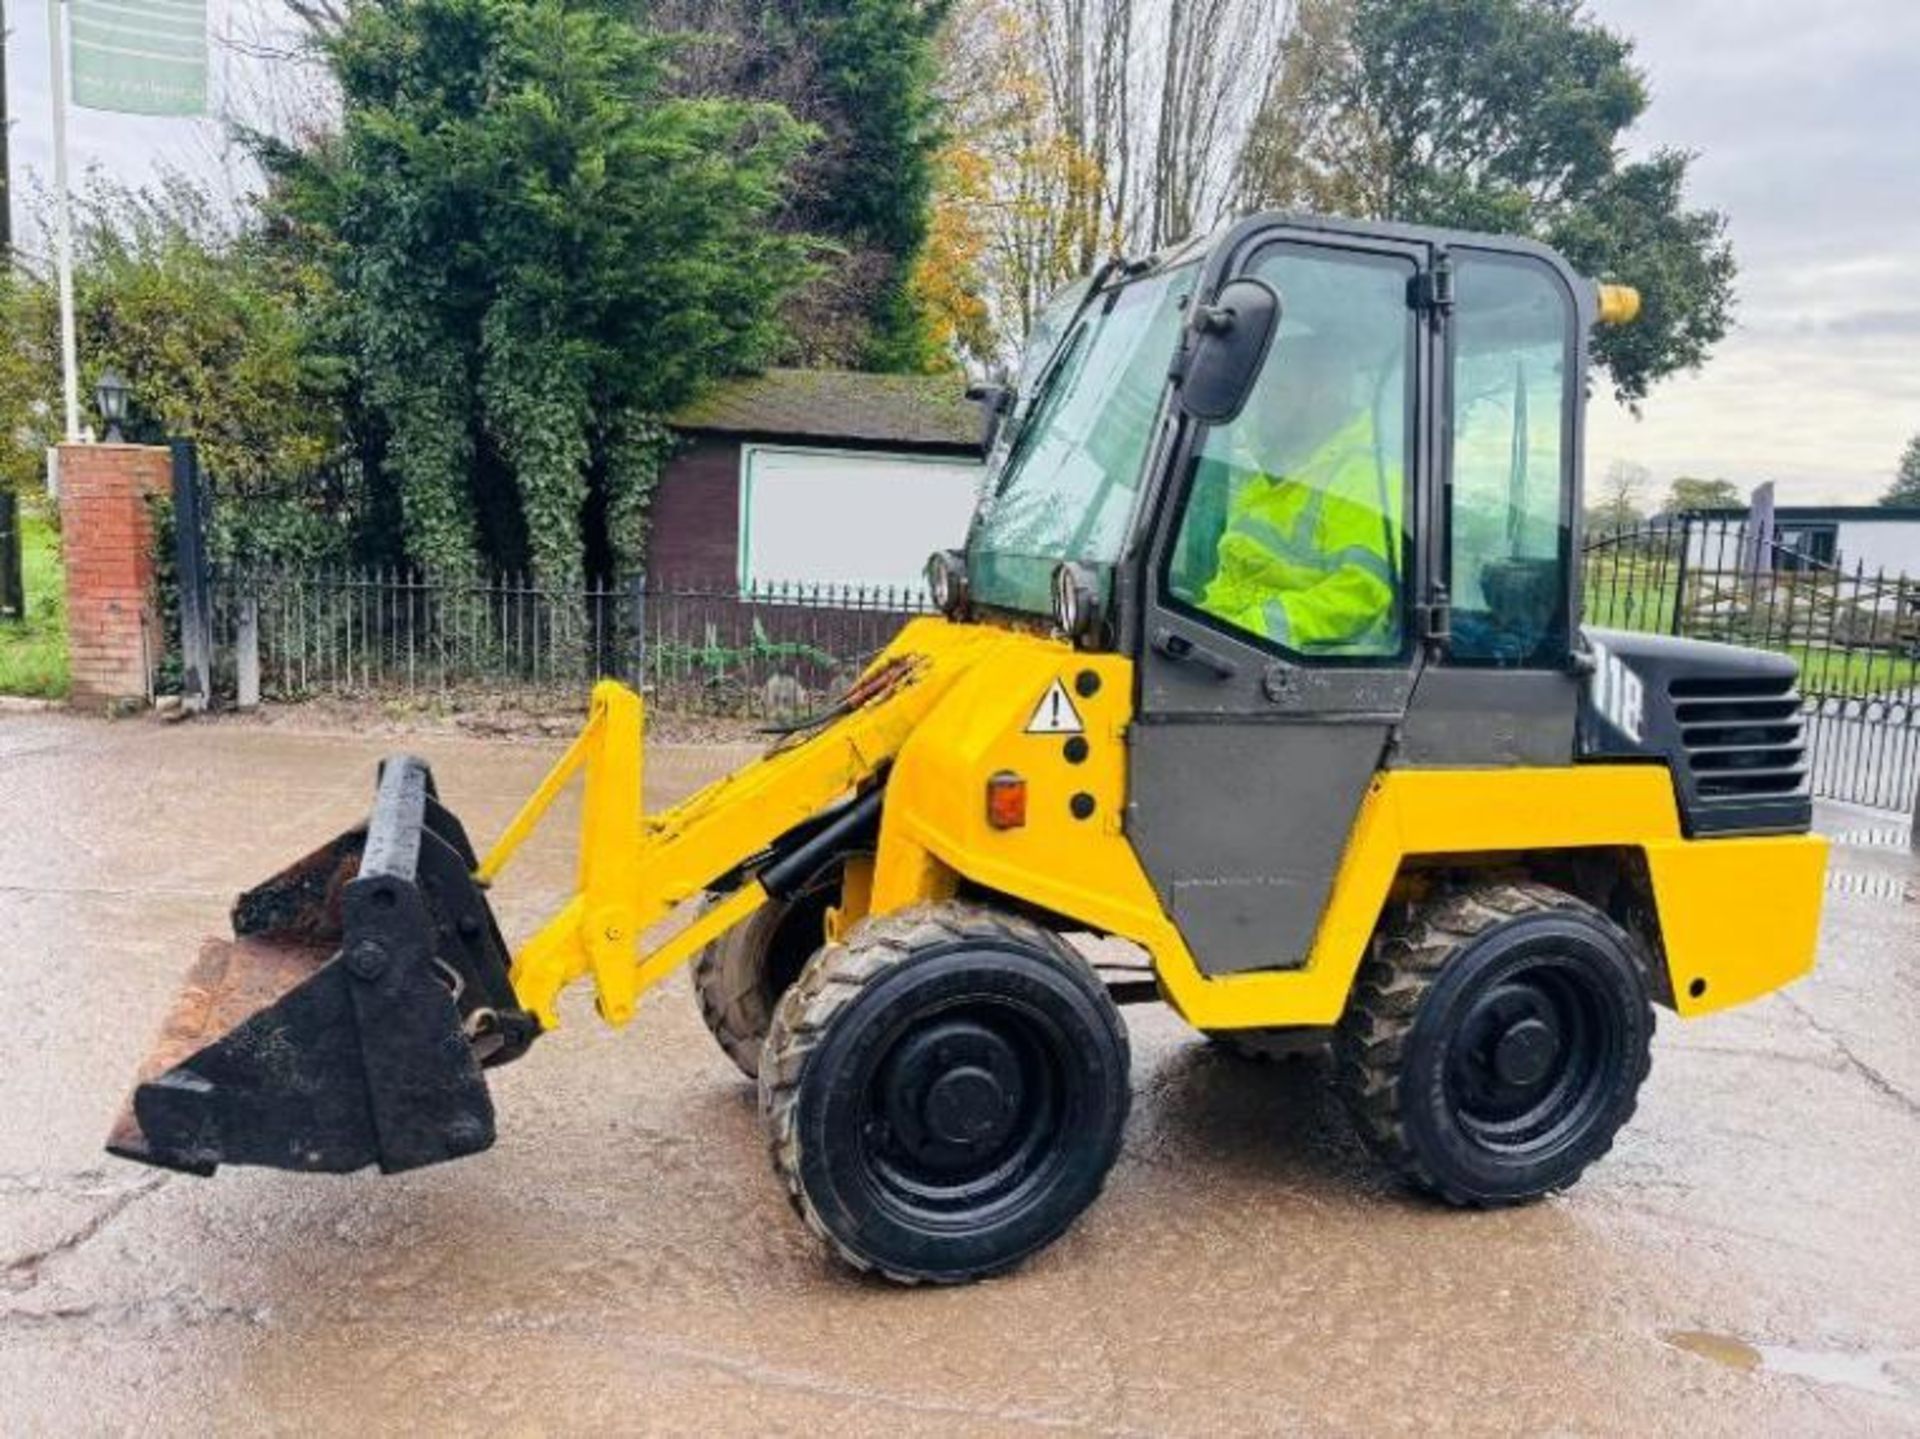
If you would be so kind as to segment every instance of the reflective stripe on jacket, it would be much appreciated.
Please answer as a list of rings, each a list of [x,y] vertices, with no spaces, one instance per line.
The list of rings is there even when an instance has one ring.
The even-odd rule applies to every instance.
[[[1245,476],[1230,501],[1215,574],[1200,597],[1200,607],[1238,627],[1298,650],[1361,644],[1386,648],[1394,636],[1396,555],[1389,550],[1389,527],[1399,543],[1400,465],[1377,454],[1370,412],[1347,425],[1286,477],[1257,472]],[[1392,514],[1384,517],[1379,506],[1383,485]]]

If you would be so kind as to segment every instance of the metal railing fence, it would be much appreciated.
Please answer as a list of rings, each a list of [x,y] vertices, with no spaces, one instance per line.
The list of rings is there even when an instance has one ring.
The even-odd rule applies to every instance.
[[[1798,662],[1814,795],[1912,814],[1920,786],[1920,578],[1823,557],[1801,545],[1766,539],[1744,521],[1681,516],[1590,540],[1583,555],[1583,619],[1591,625],[1719,641],[1788,653]]]
[[[565,698],[600,676],[619,678],[645,691],[654,703],[675,712],[777,719],[807,712],[853,676],[912,616],[929,611],[923,593],[903,588],[793,584],[733,588],[651,584],[642,579],[557,589],[525,576],[442,577],[380,568],[227,573],[213,583],[216,650],[224,657],[217,677],[229,691],[238,681],[240,640],[250,628],[260,691],[266,698],[451,696],[475,692]]]
[[[268,698],[438,696],[480,693],[576,698],[583,685],[604,674],[635,684],[660,708],[676,713],[782,719],[808,712],[851,678],[906,620],[931,608],[921,588],[797,584],[732,588],[631,580],[556,589],[524,576],[439,577],[383,568],[227,572],[214,580],[212,609],[220,683],[233,692],[236,642],[249,615],[260,690]],[[1582,553],[1584,622],[1592,625],[1723,641],[1788,653],[1800,664],[1814,794],[1911,814],[1920,788],[1920,578],[1839,564],[1778,541],[1756,542],[1743,521],[1679,518],[1593,538]]]

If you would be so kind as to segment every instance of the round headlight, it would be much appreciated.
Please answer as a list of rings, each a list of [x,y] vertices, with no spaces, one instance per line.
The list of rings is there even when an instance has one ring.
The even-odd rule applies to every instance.
[[[968,589],[964,556],[956,551],[940,551],[931,556],[926,567],[926,580],[935,608],[949,619],[963,619],[967,607]]]
[[[1071,636],[1077,628],[1077,601],[1066,564],[1055,567],[1052,584],[1053,609],[1057,628],[1064,634]]]
[[[1076,642],[1090,638],[1098,628],[1100,620],[1100,604],[1097,576],[1088,566],[1070,562],[1058,565],[1053,576],[1053,601],[1057,627],[1064,636]]]

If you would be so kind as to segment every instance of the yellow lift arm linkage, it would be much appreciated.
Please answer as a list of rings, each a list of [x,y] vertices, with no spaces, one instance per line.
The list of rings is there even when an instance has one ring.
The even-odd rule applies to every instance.
[[[519,999],[548,1030],[557,1026],[556,1000],[561,989],[591,972],[601,1016],[614,1025],[627,1023],[644,988],[767,898],[758,883],[749,881],[636,966],[635,947],[639,932],[672,905],[649,904],[646,897],[663,891],[640,887],[648,827],[642,811],[644,704],[639,696],[614,682],[603,682],[594,689],[588,722],[502,834],[475,872],[479,883],[490,886],[566,786],[584,769],[583,811],[575,894],[516,956],[510,976]]]
[[[750,876],[653,951],[636,957],[639,936],[682,904],[697,898],[796,826],[831,810],[880,772],[975,654],[979,644],[960,643],[884,658],[863,679],[843,714],[807,738],[781,746],[667,811],[647,816],[642,805],[644,704],[639,694],[613,681],[595,685],[587,723],[480,863],[474,878],[485,887],[497,877],[571,780],[585,774],[576,890],[560,912],[520,949],[510,971],[516,996],[547,1030],[557,1027],[556,997],[571,982],[592,975],[600,1016],[616,1027],[627,1024],[642,993],[766,901],[768,893]]]

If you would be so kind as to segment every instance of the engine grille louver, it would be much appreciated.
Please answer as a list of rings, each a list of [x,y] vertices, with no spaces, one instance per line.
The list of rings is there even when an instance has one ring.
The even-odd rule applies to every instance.
[[[1669,687],[1695,792],[1703,800],[1740,800],[1804,794],[1808,784],[1801,696],[1792,677],[1776,678],[1674,679]]]

